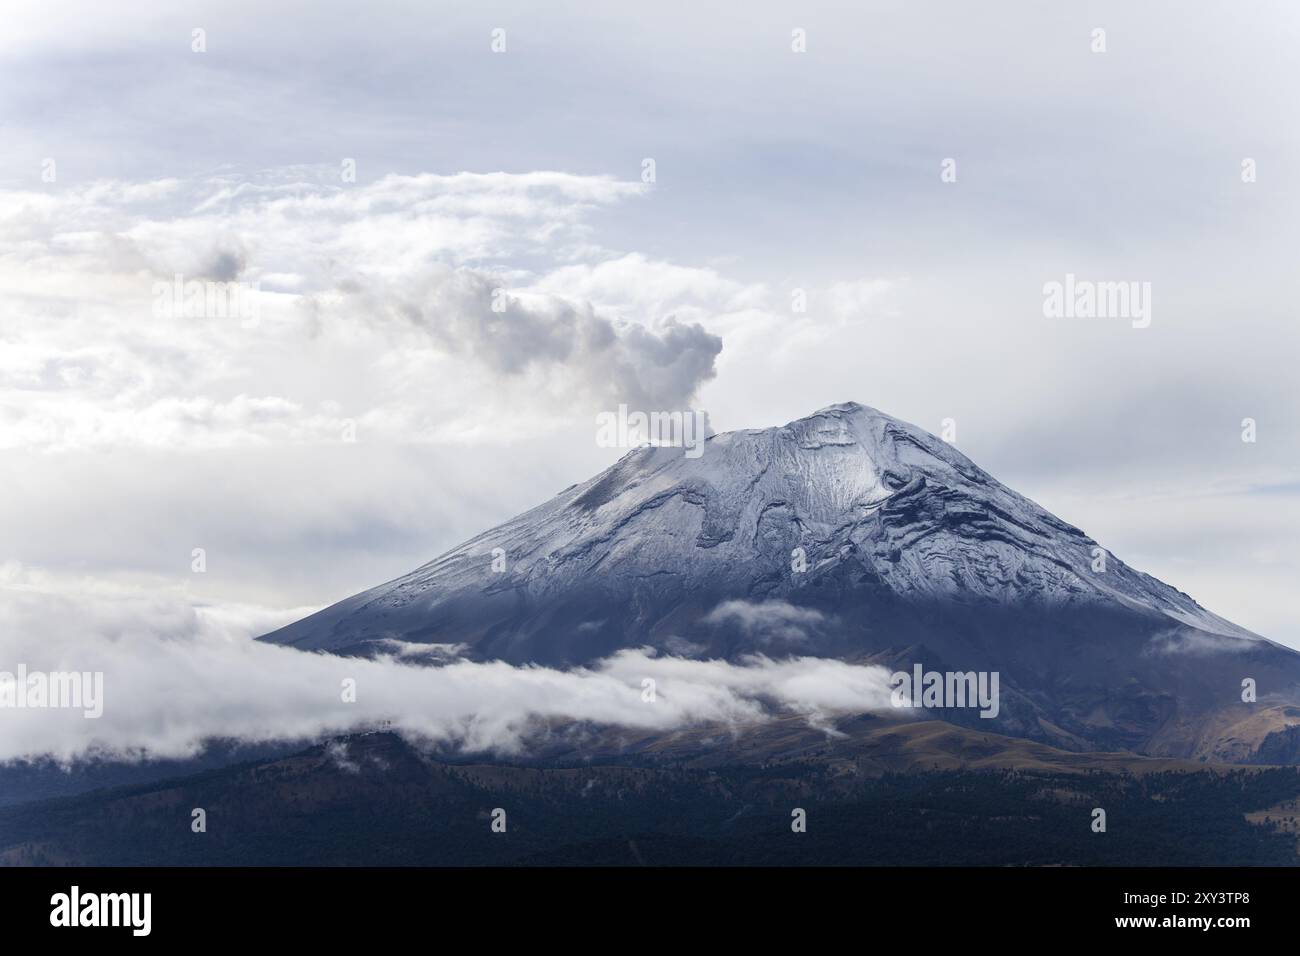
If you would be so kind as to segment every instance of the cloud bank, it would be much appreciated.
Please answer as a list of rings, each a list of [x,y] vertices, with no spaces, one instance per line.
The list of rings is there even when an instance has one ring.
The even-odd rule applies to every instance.
[[[741,663],[656,656],[652,650],[626,650],[587,668],[568,670],[458,661],[430,668],[405,663],[402,652],[375,660],[348,659],[256,643],[250,636],[300,615],[304,609],[276,612],[250,607],[194,607],[180,593],[132,592],[94,582],[62,582],[9,565],[0,578],[0,669],[103,672],[103,717],[87,720],[79,709],[0,709],[0,761],[47,756],[66,763],[93,756],[132,759],[189,756],[215,737],[242,741],[307,740],[391,722],[392,729],[412,739],[476,751],[520,752],[543,723],[570,722],[664,732],[701,724],[753,724],[779,711],[803,713],[816,723],[835,714],[889,709],[888,673],[884,668],[851,665],[831,659],[754,657]],[[355,702],[345,701],[347,687],[355,687]]]

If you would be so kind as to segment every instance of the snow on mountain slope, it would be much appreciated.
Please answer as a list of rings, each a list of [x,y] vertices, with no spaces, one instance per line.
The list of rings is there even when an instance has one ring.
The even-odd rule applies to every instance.
[[[647,446],[634,450],[607,471],[403,576],[276,633],[274,640],[325,649],[377,638],[455,642],[461,635],[430,632],[422,618],[465,596],[511,594],[521,607],[567,592],[615,589],[664,575],[740,599],[787,597],[835,569],[850,568],[901,597],[1038,604],[1118,604],[1216,634],[1245,638],[1255,636],[1199,607],[1191,598],[1105,554],[1105,572],[1093,571],[1097,542],[989,476],[950,445],[907,423],[856,403],[834,405],[784,427],[723,433],[710,438],[700,458],[687,458],[680,448]],[[805,576],[791,571],[796,547],[808,556]],[[493,572],[494,549],[501,549],[505,571]]]

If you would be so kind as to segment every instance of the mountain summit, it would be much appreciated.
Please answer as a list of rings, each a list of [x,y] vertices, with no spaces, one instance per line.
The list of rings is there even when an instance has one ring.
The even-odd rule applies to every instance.
[[[367,654],[405,643],[451,645],[464,657],[561,666],[582,665],[624,648],[650,646],[665,654],[733,658],[750,654],[831,656],[853,661],[1000,671],[1004,701],[999,729],[1074,749],[1126,748],[1180,756],[1259,759],[1272,748],[1289,761],[1300,698],[1300,657],[1207,611],[1185,594],[1124,564],[1081,531],[995,480],[949,444],[916,427],[858,403],[843,402],[781,427],[715,434],[696,458],[675,447],[639,447],[602,473],[387,584],[363,592],[263,638],[305,649]],[[1243,678],[1255,680],[1261,699],[1252,706],[1240,700]]]

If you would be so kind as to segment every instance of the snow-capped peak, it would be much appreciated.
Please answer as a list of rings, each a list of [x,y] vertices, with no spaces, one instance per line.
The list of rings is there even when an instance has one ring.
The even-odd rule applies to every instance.
[[[1255,636],[1206,611],[1185,595],[1127,566],[1078,529],[996,481],[950,444],[908,423],[854,401],[832,405],[781,427],[724,432],[711,436],[698,458],[685,455],[682,448],[650,446],[635,449],[601,474],[454,549],[402,578],[361,594],[271,637],[307,646],[337,647],[377,637],[464,643],[465,631],[510,637],[505,646],[526,656],[545,658],[546,625],[591,624],[602,636],[591,648],[633,646],[652,639],[673,609],[699,598],[823,603],[831,594],[853,602],[866,595],[891,604],[1116,609],[1240,639]],[[598,624],[607,601],[637,609],[620,633]],[[570,647],[561,657],[571,658],[571,633],[551,638]]]

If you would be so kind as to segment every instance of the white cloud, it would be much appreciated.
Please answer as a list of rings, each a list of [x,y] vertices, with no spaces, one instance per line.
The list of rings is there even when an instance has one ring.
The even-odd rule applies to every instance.
[[[593,411],[627,401],[638,407],[680,408],[711,375],[722,342],[698,324],[640,308],[605,311],[588,300],[580,283],[566,290],[575,255],[609,256],[590,243],[585,219],[592,210],[640,196],[642,184],[555,172],[388,176],[366,184],[341,185],[336,170],[297,168],[262,174],[253,181],[227,176],[198,181],[98,182],[55,192],[0,191],[0,285],[9,296],[0,327],[8,343],[0,363],[0,446],[60,449],[133,445],[208,448],[270,443],[338,441],[349,423],[383,439],[407,441],[458,438],[511,419],[520,429],[543,430],[578,401]],[[179,303],[156,308],[177,277],[246,284],[249,314],[181,316]],[[558,278],[512,265],[521,256],[556,270]],[[651,267],[665,274],[693,274],[687,269],[658,262]],[[708,302],[688,311],[705,316]]]
[[[825,622],[825,615],[815,609],[798,607],[782,600],[772,599],[756,602],[736,599],[723,602],[713,609],[704,619],[705,623],[715,625],[735,625],[744,634],[763,643],[798,644],[807,640],[811,632]]]
[[[623,316],[675,317],[691,321],[713,321],[727,313],[768,306],[768,290],[761,284],[750,285],[725,277],[712,268],[691,267],[653,259],[635,252],[593,264],[567,265],[549,272],[533,287],[536,291],[585,300]]]
[[[0,761],[47,755],[64,762],[91,755],[177,757],[195,753],[207,739],[228,738],[251,741],[312,739],[392,720],[394,729],[411,737],[474,750],[517,751],[547,722],[573,722],[661,731],[714,722],[738,725],[763,721],[777,710],[801,712],[817,723],[832,715],[890,708],[887,670],[825,659],[756,657],[739,664],[655,656],[647,650],[625,650],[591,667],[568,671],[460,661],[430,668],[403,663],[401,654],[377,660],[348,659],[253,642],[250,636],[304,612],[243,607],[194,607],[180,594],[129,591],[97,581],[60,579],[9,565],[0,576],[0,654],[8,670],[24,663],[29,671],[103,672],[103,715],[87,720],[80,710],[0,709]],[[342,701],[343,680],[356,681],[356,703]],[[643,698],[643,680],[655,681],[655,700]]]

